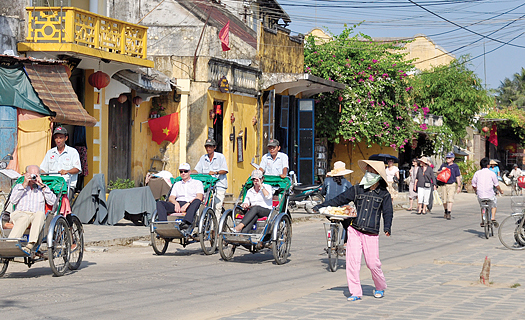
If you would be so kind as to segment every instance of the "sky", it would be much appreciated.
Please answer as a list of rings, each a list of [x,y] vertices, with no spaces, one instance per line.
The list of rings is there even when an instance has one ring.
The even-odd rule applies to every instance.
[[[472,59],[467,66],[476,73],[488,89],[497,89],[505,78],[511,78],[525,66],[525,1],[503,0],[380,0],[373,1],[343,0],[278,0],[282,7],[289,15],[292,21],[288,27],[293,34],[306,33],[316,27],[326,29],[335,34],[341,33],[345,23],[350,26],[361,23],[354,31],[374,37],[412,37],[417,34],[424,34],[441,47],[458,58],[469,53]]]

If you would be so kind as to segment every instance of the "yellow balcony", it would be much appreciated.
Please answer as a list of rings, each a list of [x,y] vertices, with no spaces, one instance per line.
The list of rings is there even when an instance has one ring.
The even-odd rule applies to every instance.
[[[147,67],[153,67],[154,63],[147,59],[147,27],[128,23],[89,12],[81,9],[70,7],[28,7],[28,34],[26,41],[18,44],[18,52],[39,52],[70,53]]]

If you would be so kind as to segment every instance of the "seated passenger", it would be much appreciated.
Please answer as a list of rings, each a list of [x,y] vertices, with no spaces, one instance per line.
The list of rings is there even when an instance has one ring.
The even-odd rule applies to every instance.
[[[38,240],[40,232],[43,226],[45,218],[45,203],[52,205],[56,202],[56,196],[49,187],[42,182],[39,174],[40,168],[35,165],[31,165],[26,168],[23,184],[18,184],[13,188],[10,199],[10,202],[16,206],[15,210],[11,215],[11,220],[14,226],[8,238],[21,238],[29,225],[31,225],[28,243],[23,249],[29,254]]]
[[[258,170],[254,170],[251,175],[253,187],[248,190],[244,200],[241,205],[244,210],[250,208],[241,221],[233,230],[233,232],[239,232],[248,233],[259,218],[267,217],[271,211],[272,205],[272,186],[263,183],[263,179],[264,179],[262,171]]]
[[[186,213],[181,224],[178,226],[181,231],[188,229],[193,222],[194,217],[203,199],[204,193],[202,182],[191,178],[190,173],[191,166],[187,163],[184,163],[179,166],[179,172],[182,180],[175,183],[172,188],[168,201],[158,201],[156,205],[158,218],[159,221],[167,221],[167,215],[170,213]]]

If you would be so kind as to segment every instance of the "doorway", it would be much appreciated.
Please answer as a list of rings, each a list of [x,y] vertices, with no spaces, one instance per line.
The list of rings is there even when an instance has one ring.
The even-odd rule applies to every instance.
[[[131,175],[131,96],[128,94],[128,99],[123,103],[118,102],[117,98],[110,99],[109,103],[108,118],[108,181],[114,181],[118,178],[125,179],[129,179]]]
[[[223,153],[223,130],[224,108],[224,102],[220,101],[214,101],[214,107],[213,105],[215,116],[213,124],[213,138],[216,142],[217,144],[216,151],[220,153]]]

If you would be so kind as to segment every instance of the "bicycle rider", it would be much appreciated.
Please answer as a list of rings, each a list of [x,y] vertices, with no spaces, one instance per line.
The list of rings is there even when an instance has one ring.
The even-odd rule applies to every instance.
[[[497,177],[495,173],[489,169],[490,163],[489,158],[483,158],[480,162],[480,167],[483,169],[476,171],[472,180],[472,186],[478,197],[478,202],[482,205],[482,200],[486,199],[490,200],[490,204],[492,208],[491,220],[495,227],[498,227],[498,224],[496,220],[497,200],[495,195],[494,188],[496,188],[503,196],[503,192],[499,184]],[[480,225],[482,227],[484,227],[483,216],[482,217],[482,221]]]
[[[513,167],[513,169],[508,175],[509,178],[512,179],[512,187],[515,188],[516,188],[518,178],[522,176],[523,175],[522,171],[519,167],[518,164],[514,164]],[[516,191],[520,190],[521,192],[521,188],[518,189],[514,191]]]

